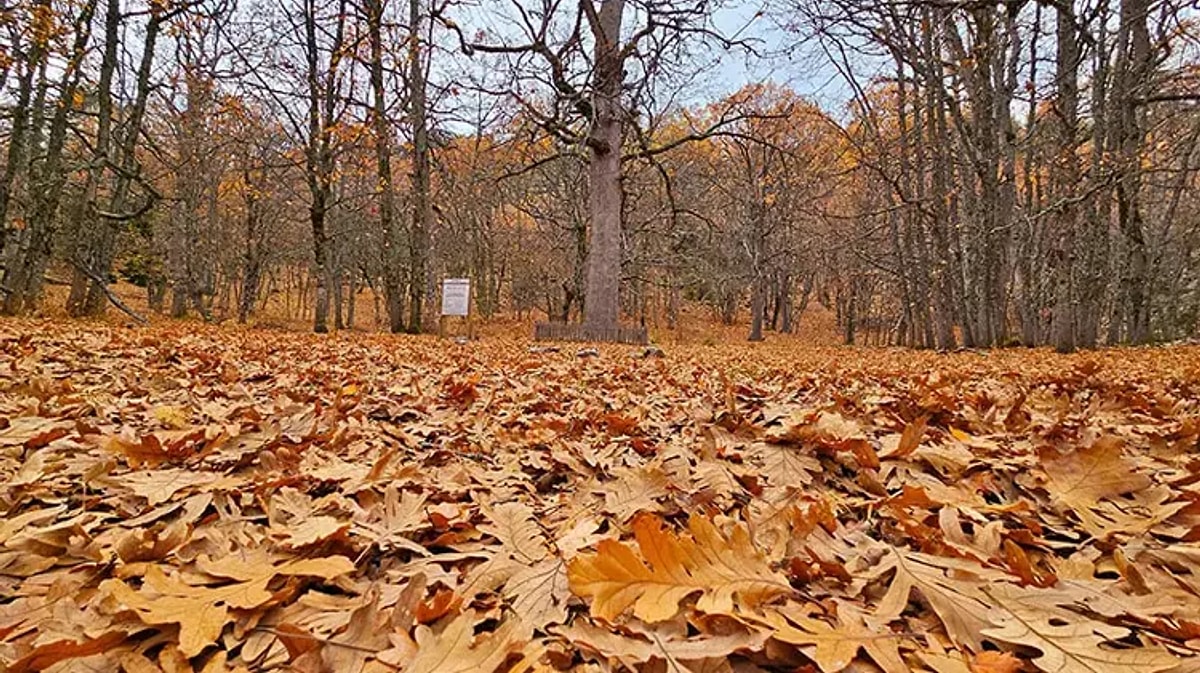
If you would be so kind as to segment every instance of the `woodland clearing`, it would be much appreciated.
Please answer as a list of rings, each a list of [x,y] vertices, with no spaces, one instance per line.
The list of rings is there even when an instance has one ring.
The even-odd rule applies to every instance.
[[[0,324],[0,656],[5,671],[301,671],[445,673],[456,671],[855,672],[1011,673],[1147,673],[1200,670],[1200,459],[1200,348],[1115,349],[1066,356],[1039,349],[943,354],[895,349],[798,347],[789,342],[666,347],[666,357],[643,357],[637,348],[602,346],[592,358],[501,338],[457,345],[433,338],[350,334],[317,336],[172,323],[140,329],[43,321],[6,321]]]

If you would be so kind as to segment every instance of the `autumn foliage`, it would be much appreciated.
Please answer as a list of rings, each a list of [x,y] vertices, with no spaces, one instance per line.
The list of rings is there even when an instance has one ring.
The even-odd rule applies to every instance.
[[[430,338],[348,335],[324,337],[175,325],[138,330],[39,322],[0,325],[0,587],[0,661],[6,671],[326,671],[347,672],[588,671],[1033,673],[1151,673],[1195,670],[1200,621],[1199,497],[1200,349],[1114,350],[1070,357],[1029,350],[944,355],[893,350],[796,349],[774,344],[669,348],[664,359],[614,345],[592,357],[505,340],[456,345]]]

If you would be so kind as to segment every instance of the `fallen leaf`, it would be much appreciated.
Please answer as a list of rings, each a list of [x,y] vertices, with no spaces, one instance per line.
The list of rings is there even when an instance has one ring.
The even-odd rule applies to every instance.
[[[642,559],[626,544],[610,539],[599,542],[596,555],[580,555],[569,564],[568,573],[570,588],[576,595],[592,599],[591,615],[612,621],[632,606],[634,616],[652,623],[672,618],[678,612],[680,601],[693,594],[701,593],[695,608],[709,614],[732,614],[736,607],[753,608],[790,591],[786,578],[770,569],[752,543],[746,530],[739,526],[727,538],[704,516],[689,517],[689,536],[677,536],[663,529],[661,519],[643,514],[632,524]]]

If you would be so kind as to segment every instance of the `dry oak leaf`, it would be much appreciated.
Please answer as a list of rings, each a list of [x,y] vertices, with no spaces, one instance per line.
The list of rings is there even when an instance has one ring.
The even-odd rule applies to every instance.
[[[474,626],[479,617],[469,612],[460,615],[444,627],[440,633],[435,633],[427,626],[418,626],[415,635],[418,648],[417,653],[404,667],[405,673],[492,673],[507,657],[512,650],[525,643],[516,635],[522,628],[513,620],[508,620],[495,631],[476,640],[474,634]]]
[[[157,566],[149,566],[141,590],[135,590],[119,579],[106,580],[100,584],[100,592],[113,598],[119,603],[133,610],[144,623],[153,625],[178,624],[180,628],[179,647],[185,656],[191,658],[216,641],[229,619],[228,608],[252,609],[271,601],[272,595],[267,586],[276,575],[314,576],[329,580],[354,570],[353,564],[343,556],[293,560],[276,565],[271,563],[264,552],[249,560],[230,556],[214,562],[202,556],[197,565],[207,574],[237,580],[237,583],[214,587],[189,585],[177,579],[169,577]]]
[[[524,624],[530,628],[541,629],[550,624],[565,622],[568,615],[567,604],[570,597],[566,565],[560,558],[548,558],[520,569],[505,582],[503,595],[510,600],[512,609],[520,616]]]
[[[693,593],[701,593],[695,608],[708,614],[730,614],[738,607],[751,609],[791,591],[785,576],[772,570],[753,544],[745,527],[738,525],[726,538],[709,519],[693,515],[689,520],[689,536],[677,535],[662,529],[663,521],[656,516],[643,514],[634,519],[633,529],[641,559],[630,546],[613,539],[601,540],[594,555],[581,555],[570,562],[568,569],[569,587],[575,595],[592,599],[591,615],[611,622],[632,606],[634,616],[652,624],[675,617],[680,602]]]
[[[491,523],[478,526],[479,530],[498,539],[515,559],[525,564],[532,564],[548,556],[550,552],[542,532],[536,521],[536,516],[533,510],[523,503],[512,501],[480,508]]]
[[[881,452],[880,457],[895,459],[903,458],[911,454],[918,448],[926,430],[930,416],[924,415],[907,424],[899,436],[895,446]]]
[[[40,645],[27,654],[3,669],[7,673],[26,673],[43,670],[64,661],[104,653],[127,640],[127,634],[120,631],[112,631],[96,638],[74,641],[61,640]]]
[[[800,647],[802,652],[814,661],[822,673],[837,673],[849,667],[861,649],[886,673],[905,673],[909,670],[898,652],[898,636],[883,629],[873,628],[866,624],[862,615],[847,604],[839,603],[839,625],[835,627],[818,620],[794,613],[766,612],[765,621],[774,629],[773,638]]]
[[[351,524],[331,516],[323,515],[309,517],[287,526],[286,534],[280,542],[285,546],[292,549],[297,549],[325,541],[338,536],[349,530]]]
[[[1048,477],[1047,490],[1064,504],[1076,509],[1096,506],[1101,499],[1111,498],[1144,489],[1152,483],[1146,474],[1137,472],[1137,464],[1122,457],[1123,440],[1118,437],[1109,435],[1100,438],[1088,446],[1063,454],[1052,448],[1045,447],[1039,451],[1039,460]]]
[[[1021,588],[1014,585],[996,584],[984,590],[997,606],[989,616],[995,626],[982,630],[983,635],[996,641],[1035,649],[1043,653],[1031,661],[1045,673],[1155,673],[1175,667],[1179,660],[1158,646],[1121,649],[1101,646],[1105,642],[1124,638],[1130,634],[1128,629],[1096,621],[1055,606],[1071,602],[1070,596],[1057,591]]]
[[[264,578],[268,580],[278,575],[319,577],[326,580],[331,580],[341,575],[353,572],[355,566],[348,558],[340,556],[292,559],[277,563],[273,561],[265,550],[260,548],[237,555],[230,555],[214,561],[203,555],[197,561],[198,568],[207,574],[247,582],[257,581]]]
[[[137,592],[120,580],[110,579],[101,583],[100,592],[112,597],[119,603],[133,610],[144,623],[154,625],[179,624],[179,647],[186,657],[193,657],[216,642],[229,618],[226,600],[233,600],[228,590],[210,589],[189,586],[169,578],[156,566],[150,566],[145,576],[145,586]],[[252,587],[249,595],[257,597],[256,592],[264,592],[266,587]],[[237,590],[242,585],[231,585]]]
[[[603,496],[605,502],[600,510],[623,522],[643,511],[656,511],[660,509],[659,499],[670,494],[670,481],[667,475],[659,465],[650,465],[639,469],[625,468],[614,470],[613,474],[616,479],[595,489],[594,492]]]
[[[654,659],[661,659],[675,667],[667,670],[676,670],[688,666],[688,662],[702,661],[714,658],[726,658],[739,651],[759,652],[770,635],[770,631],[758,629],[717,635],[705,635],[688,638],[664,638],[654,635],[653,641],[637,636],[627,635],[605,628],[598,627],[584,620],[576,620],[574,624],[552,628],[552,632],[565,638],[577,647],[582,647],[627,665],[644,663]]]
[[[42,447],[70,433],[74,427],[72,423],[63,420],[34,416],[12,418],[5,427],[0,430],[0,446],[22,446],[28,449],[34,449]]]
[[[397,548],[407,550],[426,557],[429,553],[426,548],[410,539],[404,534],[414,532],[430,524],[425,509],[427,496],[398,489],[394,484],[390,484],[385,491],[382,505],[356,516],[350,533],[371,539],[380,549],[386,551]]]
[[[874,577],[893,570],[891,585],[875,610],[875,616],[886,621],[897,620],[908,604],[914,589],[929,605],[944,625],[947,633],[955,645],[978,652],[983,650],[980,630],[991,625],[987,617],[992,604],[981,589],[983,581],[999,579],[1003,574],[970,562],[893,549],[871,571]]]
[[[567,619],[567,604],[570,594],[567,584],[566,567],[562,559],[553,556],[531,508],[521,502],[507,502],[494,506],[483,506],[482,510],[492,523],[479,525],[479,530],[499,539],[515,564],[511,567],[516,571],[504,582],[504,594],[527,628],[540,629],[551,623],[561,623]]]
[[[325,665],[322,669],[339,673],[369,673],[394,670],[384,664],[372,660],[375,654],[389,648],[389,628],[386,611],[379,609],[379,587],[372,586],[366,593],[363,604],[354,610],[345,629],[331,638],[321,647],[307,656],[318,659]]]
[[[156,506],[168,501],[179,491],[194,487],[210,487],[220,479],[214,474],[181,469],[163,469],[131,473],[119,477],[120,484],[127,487],[137,495],[146,498],[150,506]]]

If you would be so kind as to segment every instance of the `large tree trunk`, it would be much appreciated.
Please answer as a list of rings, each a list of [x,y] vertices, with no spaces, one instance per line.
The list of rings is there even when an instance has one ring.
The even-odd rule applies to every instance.
[[[1076,301],[1074,285],[1074,262],[1076,255],[1077,208],[1074,197],[1079,175],[1078,159],[1076,155],[1078,94],[1077,77],[1079,55],[1074,13],[1068,5],[1057,9],[1057,57],[1056,72],[1057,90],[1056,111],[1058,143],[1057,156],[1052,167],[1053,197],[1059,204],[1053,216],[1057,243],[1054,253],[1054,311],[1052,319],[1052,337],[1055,348],[1060,352],[1070,352],[1076,348]]]
[[[346,16],[346,0],[340,0],[325,73],[321,73],[319,63],[320,55],[317,26],[317,7],[309,0],[305,4],[304,18],[308,97],[308,129],[306,153],[306,179],[310,194],[309,216],[314,258],[312,273],[315,289],[313,329],[316,333],[328,332],[328,251],[329,243],[326,223],[336,163],[333,145],[336,107],[339,101],[339,68],[343,53]]]
[[[930,232],[931,250],[928,256],[933,268],[931,275],[934,291],[934,313],[936,345],[939,350],[953,349],[956,344],[954,325],[956,287],[960,284],[957,261],[952,248],[951,233],[949,229],[950,178],[947,154],[951,150],[946,118],[946,96],[942,82],[944,77],[941,55],[941,33],[926,29],[922,34],[922,54],[931,71],[925,89],[925,143],[917,143],[929,148],[929,170],[930,174],[928,200],[932,217],[927,219]],[[923,11],[923,20],[928,26],[946,21],[945,12],[926,7]]]
[[[5,285],[9,291],[4,300],[4,313],[12,314],[35,309],[41,304],[44,274],[50,258],[56,229],[55,224],[67,175],[63,165],[63,154],[69,126],[69,117],[74,108],[74,102],[82,73],[81,67],[91,36],[91,26],[98,0],[89,0],[82,10],[75,24],[75,38],[70,58],[62,74],[62,85],[50,126],[45,150],[40,159],[30,163],[29,190],[32,205],[28,217],[28,228],[22,249],[14,256],[8,256],[7,260],[11,265],[5,278]]]
[[[1120,177],[1116,185],[1119,228],[1125,239],[1129,257],[1123,281],[1126,304],[1124,314],[1125,338],[1133,344],[1144,343],[1150,339],[1149,322],[1150,305],[1148,268],[1149,264],[1141,205],[1142,168],[1140,155],[1145,133],[1139,113],[1140,99],[1148,84],[1153,68],[1149,34],[1147,24],[1150,7],[1148,0],[1121,0],[1118,75],[1119,118],[1115,124],[1118,137],[1117,148],[1121,157]]]
[[[97,156],[105,157],[110,149],[116,155],[108,158],[120,167],[114,174],[106,211],[96,212],[94,237],[87,237],[79,252],[67,308],[70,315],[98,315],[102,313],[109,299],[107,284],[115,259],[120,226],[137,213],[127,212],[138,163],[135,153],[139,141],[151,87],[152,68],[157,39],[164,17],[164,6],[151,5],[137,74],[134,100],[116,141],[108,137],[114,132],[111,84],[116,65],[116,49],[121,18],[120,4],[110,0],[106,20],[106,48],[101,70],[100,119],[98,126]],[[138,211],[148,211],[151,201],[139,206]],[[153,199],[152,194],[146,194],[145,199]],[[78,265],[86,266],[86,274]]]
[[[18,173],[26,168],[26,150],[30,133],[29,124],[34,87],[35,74],[42,72],[41,65],[45,55],[46,42],[49,38],[52,26],[43,25],[52,18],[49,0],[37,0],[29,10],[32,26],[27,57],[19,77],[16,105],[13,109],[8,144],[7,158],[0,179],[0,254],[4,251],[7,228],[7,220],[13,187]]]
[[[383,292],[385,296],[389,330],[394,333],[403,331],[404,326],[402,286],[397,265],[397,238],[395,228],[395,202],[391,163],[391,136],[385,96],[382,29],[384,0],[366,0],[366,7],[370,53],[370,81],[374,100],[371,119],[376,151],[377,199],[380,221]]]
[[[409,71],[410,101],[410,123],[413,130],[413,149],[411,183],[412,201],[409,270],[409,317],[408,332],[421,333],[427,280],[429,227],[432,219],[432,211],[430,199],[430,165],[426,102],[426,84],[421,42],[421,0],[410,0]]]
[[[591,222],[587,262],[587,278],[584,307],[585,325],[602,329],[616,326],[619,318],[619,299],[621,272],[621,225],[622,203],[621,168],[622,118],[621,96],[623,77],[620,31],[625,0],[604,0],[597,13],[598,19],[593,29],[595,39],[593,109],[594,118],[588,141],[590,150],[589,171],[589,207]]]
[[[97,115],[94,154],[97,159],[108,159],[110,151],[113,119],[112,84],[117,65],[121,18],[120,0],[107,0],[105,20],[104,48],[97,91]],[[71,315],[79,315],[84,312],[89,278],[77,267],[73,272],[71,287],[67,302],[67,312]],[[103,166],[100,161],[94,161],[88,172],[84,200],[87,219],[91,222],[95,215],[98,184],[103,177]],[[80,258],[75,260],[77,264],[91,265],[88,232],[76,225],[75,255]]]

